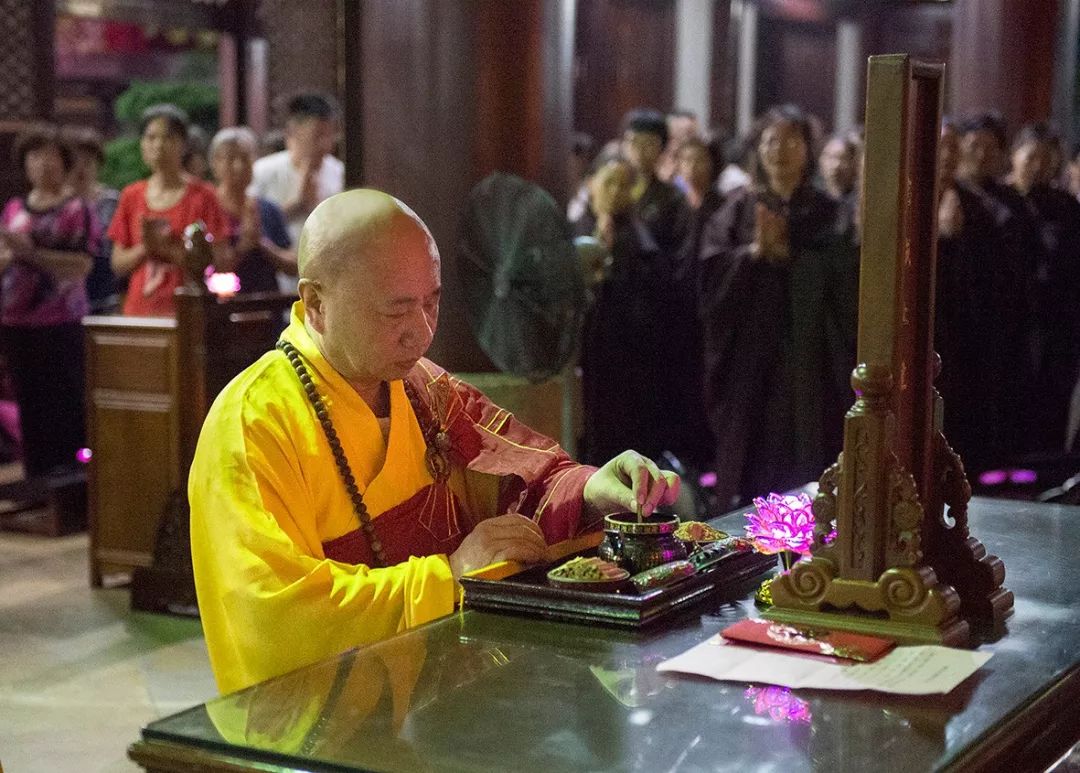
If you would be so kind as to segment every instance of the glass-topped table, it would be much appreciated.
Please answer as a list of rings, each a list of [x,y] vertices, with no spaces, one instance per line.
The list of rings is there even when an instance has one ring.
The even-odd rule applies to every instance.
[[[406,771],[821,771],[1043,770],[1080,738],[1080,583],[1072,576],[1070,561],[1080,558],[1080,508],[978,498],[971,506],[971,531],[1008,566],[1006,586],[1016,593],[1015,611],[1004,637],[980,646],[995,655],[981,670],[947,696],[916,697],[785,689],[655,672],[656,664],[693,646],[740,618],[756,614],[748,585],[717,596],[657,629],[639,633],[467,611],[150,724],[129,754],[149,771],[205,770]],[[711,522],[734,533],[741,530],[742,519],[736,514]]]

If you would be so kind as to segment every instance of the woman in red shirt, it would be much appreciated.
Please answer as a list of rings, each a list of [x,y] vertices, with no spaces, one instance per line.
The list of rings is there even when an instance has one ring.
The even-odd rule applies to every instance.
[[[174,290],[184,282],[182,232],[190,224],[200,219],[214,238],[214,262],[219,270],[228,270],[231,259],[227,245],[228,225],[212,186],[185,173],[182,164],[188,129],[188,118],[179,108],[168,104],[150,106],[143,114],[140,124],[142,158],[152,172],[149,178],[123,188],[108,234],[113,243],[112,266],[118,276],[131,274],[123,309],[124,315],[171,316],[175,314]]]

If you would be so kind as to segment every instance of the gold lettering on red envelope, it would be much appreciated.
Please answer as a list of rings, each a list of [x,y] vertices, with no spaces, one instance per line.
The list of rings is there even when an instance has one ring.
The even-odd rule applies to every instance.
[[[729,640],[863,662],[876,660],[894,647],[896,643],[891,639],[848,632],[809,628],[759,619],[746,619],[730,626],[722,631],[722,636]]]

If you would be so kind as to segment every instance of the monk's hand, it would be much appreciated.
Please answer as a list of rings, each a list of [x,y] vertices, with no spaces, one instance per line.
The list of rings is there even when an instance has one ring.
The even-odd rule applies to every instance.
[[[466,536],[457,550],[449,556],[450,567],[455,580],[469,572],[500,561],[511,560],[527,563],[539,563],[545,561],[547,556],[547,544],[540,529],[532,520],[517,514],[508,514],[483,520]]]
[[[641,512],[643,517],[651,515],[658,506],[674,503],[678,495],[681,481],[677,474],[667,471],[661,471],[653,461],[634,451],[628,450],[615,457],[600,468],[590,477],[585,486],[583,496],[586,505],[595,519],[617,512]]]

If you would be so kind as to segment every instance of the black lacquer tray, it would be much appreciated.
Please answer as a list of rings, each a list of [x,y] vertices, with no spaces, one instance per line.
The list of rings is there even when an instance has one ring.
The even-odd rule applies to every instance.
[[[737,587],[776,568],[777,556],[753,552],[730,551],[696,574],[674,584],[640,593],[632,589],[618,592],[599,592],[575,590],[549,585],[546,575],[552,566],[537,566],[498,580],[462,577],[465,607],[481,610],[510,613],[569,622],[610,625],[626,628],[643,628],[654,624],[726,587]],[[596,555],[593,548],[577,555]],[[567,555],[560,563],[572,557]]]

